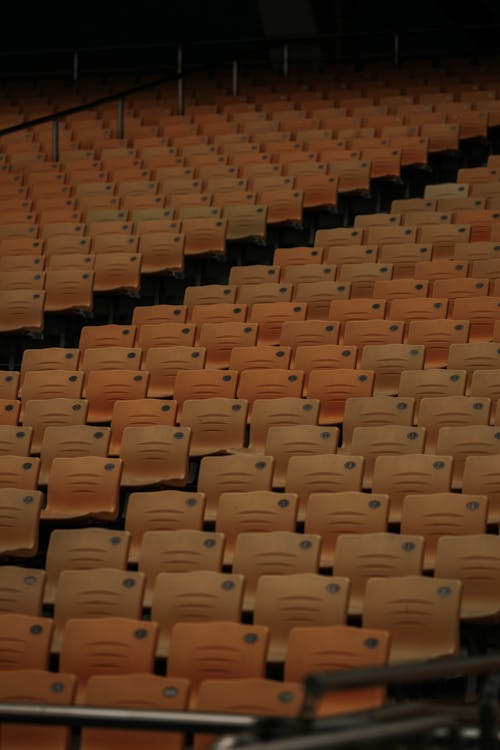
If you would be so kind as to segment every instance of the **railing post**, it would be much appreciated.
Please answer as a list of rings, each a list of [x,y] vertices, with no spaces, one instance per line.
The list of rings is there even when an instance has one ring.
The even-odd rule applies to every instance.
[[[395,32],[394,36],[393,53],[393,61],[394,67],[399,68],[400,60],[400,37],[399,32]]]
[[[286,78],[288,77],[289,67],[289,50],[288,45],[286,42],[283,46],[283,77]]]
[[[183,69],[183,54],[182,47],[178,45],[177,52],[177,64],[178,84],[177,89],[178,93],[178,97],[177,110],[179,115],[184,115],[184,92]]]
[[[55,162],[59,160],[59,122],[58,118],[55,118],[52,123],[52,160]]]
[[[75,83],[78,79],[79,69],[79,59],[78,50],[75,50],[73,54],[73,80]]]
[[[125,102],[124,98],[118,99],[117,108],[117,136],[120,140],[124,138],[124,116]]]
[[[233,59],[232,68],[232,94],[234,97],[238,96],[239,90],[239,80],[238,61]]]

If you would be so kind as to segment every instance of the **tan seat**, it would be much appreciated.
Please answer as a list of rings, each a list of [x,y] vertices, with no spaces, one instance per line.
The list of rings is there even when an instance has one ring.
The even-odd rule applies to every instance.
[[[241,399],[211,398],[213,399],[185,400],[181,424],[181,426],[189,428],[191,433],[190,456],[203,456],[213,454],[223,454],[243,448],[246,437],[247,411],[247,404],[245,400]]]
[[[122,485],[131,487],[155,486],[169,484],[184,485],[188,479],[189,459],[189,451],[191,432],[189,428],[160,424],[129,426],[124,428],[121,442],[120,455],[123,465]]]
[[[48,477],[47,506],[42,512],[42,519],[90,518],[115,519],[119,509],[120,483],[122,464],[121,460],[90,456],[81,457],[57,457],[53,459]]]

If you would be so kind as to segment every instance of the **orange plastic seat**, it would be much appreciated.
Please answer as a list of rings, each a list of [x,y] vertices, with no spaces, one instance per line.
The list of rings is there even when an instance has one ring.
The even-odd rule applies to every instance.
[[[224,540],[223,534],[189,529],[169,529],[167,530],[153,530],[144,532],[139,557],[139,569],[146,576],[146,587],[144,599],[144,606],[150,606],[153,589],[157,575],[162,572],[178,573],[183,572],[209,570],[220,571],[222,567]]]
[[[272,487],[272,479],[274,467],[274,462],[272,457],[234,454],[226,456],[211,456],[201,459],[198,481],[198,490],[204,493],[206,498],[206,505],[205,516],[206,520],[215,520],[217,516],[217,508],[220,495],[227,492],[244,492],[264,490],[270,491]]]
[[[99,568],[114,568],[124,571],[126,567],[130,538],[130,534],[126,531],[119,531],[100,528],[84,528],[82,529],[56,529],[52,531],[47,548],[46,563],[47,579],[44,594],[44,601],[49,604],[53,603],[58,579],[62,570],[83,570]]]
[[[465,370],[435,368],[424,370],[408,370],[401,373],[398,391],[398,396],[403,397],[411,397],[415,399],[416,409],[417,414],[419,405],[422,398],[427,397],[439,397],[465,394],[467,374]]]
[[[255,346],[257,335],[257,326],[241,322],[227,322],[225,323],[204,323],[201,328],[199,339],[200,346],[204,347],[207,353],[206,358],[206,362],[209,368],[220,368],[231,367],[230,362],[232,350],[236,347],[245,346]]]
[[[195,305],[191,311],[191,321],[197,328],[197,333],[196,342],[198,345],[202,329],[204,324],[216,324],[233,322],[237,322],[241,323],[245,322],[247,315],[247,309],[246,305],[234,305],[230,303],[216,303],[212,304],[205,304]]]
[[[389,496],[390,501],[389,514],[389,523],[400,522],[403,499],[409,495],[446,492],[451,492],[452,469],[453,463],[451,456],[438,456],[427,454],[404,454],[406,455],[378,456],[375,461],[372,484],[372,492],[385,494]]]
[[[86,383],[86,396],[89,406],[87,418],[88,422],[110,422],[115,402],[119,400],[129,400],[146,398],[149,376],[148,372],[137,370],[97,370],[88,372]]]
[[[390,636],[387,631],[341,625],[314,626],[293,628],[289,637],[284,673],[284,680],[302,681],[312,672],[324,672],[365,667],[378,667],[386,665],[389,657]],[[385,703],[385,688],[376,686],[353,690],[341,691],[325,695],[315,707],[315,716],[328,716],[351,713],[379,707]]]
[[[189,685],[188,681],[180,678],[168,678],[146,674],[121,675],[117,676],[93,676],[88,680],[85,697],[85,704],[90,706],[154,710],[161,711],[181,711],[187,708]],[[181,733],[153,731],[105,729],[88,727],[83,729],[81,735],[81,750],[99,750],[135,747],[145,744],[153,750],[181,750],[184,746],[184,737]]]
[[[242,448],[246,440],[247,403],[243,400],[219,398],[211,399],[187,400],[184,404],[181,426],[190,428],[191,433],[190,456],[198,456],[231,452]]]
[[[398,393],[400,382],[401,372],[423,369],[425,352],[424,346],[417,345],[397,344],[368,345],[364,347],[361,357],[361,366],[364,370],[373,372],[374,378],[373,392],[377,394],[394,395]]]
[[[190,707],[194,709],[197,705],[198,691],[203,681],[213,678],[223,679],[264,676],[269,636],[269,630],[263,626],[252,626],[228,622],[208,622],[204,623],[176,623],[171,630],[170,653],[168,664],[168,677],[184,677],[190,680],[191,687],[190,698]]]
[[[43,330],[44,324],[44,311],[49,309],[47,303],[46,292],[26,289],[25,289],[23,290],[4,290],[0,296],[0,333],[8,333],[39,332]]]
[[[93,308],[93,286],[94,280],[92,271],[81,271],[77,269],[52,270],[52,269],[47,272],[45,290],[46,290],[45,307],[45,312],[62,312],[76,310],[90,312]]]
[[[265,575],[289,575],[295,573],[318,573],[321,544],[321,537],[313,535],[308,535],[285,531],[275,531],[271,534],[264,532],[242,532],[237,536],[234,549],[233,566],[233,572],[243,574],[245,578],[244,610],[253,610],[256,590],[260,576]]]
[[[122,675],[138,673],[147,674],[152,673],[158,636],[158,625],[152,622],[118,617],[97,617],[95,618],[77,618],[69,620],[64,627],[60,657],[60,669],[76,676],[78,681],[76,702],[80,703],[84,700],[87,682],[93,675]]]
[[[389,499],[387,495],[367,495],[361,492],[316,492],[309,495],[305,515],[305,524],[304,529],[306,533],[320,534],[322,539],[322,545],[320,566],[332,568],[337,540],[343,534],[361,535],[375,534],[387,531],[388,519]]]
[[[495,455],[500,453],[500,433],[496,426],[481,424],[462,425],[459,431],[454,427],[442,426],[439,431],[436,446],[436,455],[453,456],[453,476],[452,485],[454,489],[460,489],[462,485],[462,478],[465,460],[471,455]]]
[[[264,455],[274,457],[273,487],[284,487],[288,465],[290,458],[299,455],[306,455],[311,456],[319,454],[325,454],[336,453],[339,440],[339,429],[334,427],[327,429],[318,425],[308,425],[303,424],[295,426],[290,425],[282,426],[270,426],[267,432]]]
[[[123,486],[132,487],[152,486],[168,484],[184,485],[187,480],[189,460],[189,449],[191,433],[189,428],[183,428],[162,424],[126,425],[123,431],[120,452],[120,456],[123,463],[123,474],[121,480]]]
[[[432,246],[428,245],[422,245],[410,242],[410,243],[393,244],[381,245],[378,256],[379,262],[386,263],[391,263],[393,268],[393,280],[400,279],[410,279],[415,278],[414,274],[417,263],[423,260],[430,260],[432,256]]]
[[[240,373],[237,391],[237,397],[247,400],[249,407],[247,420],[251,421],[252,416],[253,404],[256,399],[270,399],[290,397],[300,398],[303,390],[304,373],[299,370],[292,370],[267,367],[269,368],[244,370]]]
[[[342,281],[336,282],[332,280],[326,280],[314,282],[306,281],[301,281],[295,285],[294,299],[304,305],[307,305],[307,319],[324,320],[328,319],[328,312],[333,301],[339,299],[346,299],[350,297],[351,289],[350,283]]]
[[[182,305],[172,305],[160,304],[162,305],[143,306],[135,305],[132,316],[132,324],[138,329],[145,323],[153,324],[158,323],[162,323],[170,321],[175,322],[185,322],[187,314],[187,308]]]
[[[374,372],[366,370],[340,369],[328,369],[314,370],[310,373],[308,389],[308,397],[320,399],[320,409],[319,424],[334,424],[342,422],[343,418],[346,399],[358,396],[369,396],[373,393],[374,379]]]
[[[171,629],[178,622],[209,622],[213,621],[240,622],[241,615],[244,581],[242,576],[210,570],[198,570],[183,572],[166,572],[158,573],[153,586],[151,615],[153,620],[160,624],[160,636],[157,652],[158,656],[168,656]]]
[[[215,219],[187,219],[182,222],[182,231],[185,236],[185,246],[184,248],[185,256],[201,256],[206,255],[225,256],[225,248],[227,224],[225,219]]]
[[[411,495],[404,499],[401,517],[401,533],[421,535],[425,540],[424,569],[429,570],[434,569],[437,544],[441,536],[486,533],[488,504],[486,496],[450,493],[433,493],[421,495]]]
[[[122,468],[120,460],[91,456],[70,458],[58,457],[53,459],[48,478],[47,506],[42,513],[42,518],[55,519],[96,517],[113,520],[118,515],[120,479]]]
[[[439,432],[442,427],[453,427],[459,431],[465,426],[476,425],[488,425],[489,421],[491,404],[489,399],[469,396],[447,396],[436,398],[424,398],[420,401],[418,413],[418,424],[426,428],[426,453],[435,453]]]
[[[342,452],[349,453],[351,448],[353,432],[356,427],[390,425],[403,425],[408,427],[413,424],[414,402],[412,398],[395,398],[385,395],[362,397],[347,399],[345,408],[342,432]]]
[[[305,320],[307,307],[305,304],[290,302],[277,302],[273,303],[266,303],[254,304],[249,314],[249,322],[254,323],[258,325],[258,343],[271,345],[278,344],[280,340],[282,325],[287,321],[301,321]]]
[[[33,703],[39,705],[49,704],[59,706],[69,706],[73,703],[76,684],[74,675],[59,673],[55,674],[43,669],[19,669],[14,671],[1,671],[0,676],[0,700],[4,703],[28,704]],[[63,727],[25,724],[3,723],[2,728],[2,744],[7,750],[15,748],[19,750],[27,749],[35,745],[42,750],[67,750],[70,744],[70,727]]]
[[[184,260],[185,238],[184,234],[173,232],[149,232],[146,234],[141,235],[139,242],[139,251],[142,256],[141,272],[145,274],[157,274],[183,272],[184,266]]]
[[[408,344],[425,346],[424,368],[438,368],[447,367],[450,345],[457,343],[464,343],[468,341],[470,325],[469,320],[459,320],[444,319],[440,320],[412,320],[408,325],[406,340]]]
[[[404,531],[400,534],[383,532],[369,533],[342,534],[337,537],[333,562],[335,574],[350,580],[351,584],[349,603],[349,615],[358,615],[362,614],[366,586],[368,579],[374,577],[382,578],[406,575],[421,575],[423,566],[424,546],[424,537]]]
[[[23,456],[3,455],[0,467],[0,488],[18,489],[32,491],[37,489],[40,464],[39,459],[35,458],[28,458]]]
[[[111,423],[111,438],[109,448],[109,455],[120,455],[123,432],[126,427],[142,425],[174,425],[176,416],[176,403],[171,401],[147,398],[134,400],[116,401],[113,408]]]
[[[53,620],[46,618],[18,613],[1,613],[0,618],[0,671],[34,669],[47,670],[49,665],[49,658],[53,629]]]
[[[178,406],[178,421],[182,420],[182,410],[185,401],[193,399],[220,398],[235,398],[238,374],[236,371],[205,370],[187,370],[178,372],[175,379],[174,384],[173,394]]]
[[[374,463],[380,456],[424,453],[425,440],[425,428],[396,424],[377,426],[359,426],[354,428],[351,444],[350,453],[363,456],[365,460],[363,483],[364,489],[370,489],[372,480]]]
[[[110,324],[111,325],[87,326],[82,327],[79,340],[79,350],[83,352],[89,348],[106,347],[120,347],[133,348],[136,331],[136,326],[125,326]]]
[[[110,429],[106,427],[96,427],[83,424],[73,425],[47,426],[44,432],[41,444],[40,453],[41,463],[39,479],[39,484],[46,484],[54,458],[72,458],[88,456],[107,458],[110,438]]]
[[[243,284],[257,284],[279,280],[280,268],[278,263],[272,266],[259,264],[247,266],[232,266],[229,273],[229,279],[228,283],[235,286],[239,286]]]
[[[459,649],[459,620],[462,586],[459,580],[431,578],[412,575],[388,578],[372,578],[367,581],[363,614],[363,626],[381,628],[390,632],[391,643],[390,650],[390,659],[391,663],[428,660],[456,655]]]
[[[398,320],[408,323],[415,320],[430,320],[447,318],[446,317],[448,303],[447,299],[427,298],[416,297],[412,298],[394,299],[388,303],[387,317],[392,320]]]
[[[480,341],[488,341],[492,339],[495,320],[500,320],[500,297],[480,296],[467,296],[454,300],[450,317],[454,319],[470,321],[469,341],[473,342]],[[479,283],[476,279],[474,283]]]
[[[205,362],[205,347],[175,346],[155,347],[148,350],[145,357],[143,365],[150,375],[147,394],[149,398],[163,398],[172,396],[177,372],[188,370],[199,370],[204,368]]]
[[[146,323],[142,324],[137,336],[137,346],[147,353],[152,348],[182,346],[194,347],[195,331],[195,325],[171,321],[163,323],[156,323],[152,324]]]
[[[253,404],[252,417],[250,424],[249,443],[248,450],[257,453],[264,453],[268,429],[273,426],[312,425],[317,424],[319,409],[319,401],[297,397],[280,397],[273,399],[256,399]]]
[[[253,346],[236,346],[232,348],[229,360],[229,369],[240,372],[250,370],[277,369],[288,370],[291,356],[291,350],[289,347],[264,345],[255,345]]]

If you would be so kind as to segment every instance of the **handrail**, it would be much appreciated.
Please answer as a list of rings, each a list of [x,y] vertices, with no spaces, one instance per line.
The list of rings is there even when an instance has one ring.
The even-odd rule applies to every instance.
[[[484,656],[437,659],[427,662],[408,662],[386,666],[361,668],[320,673],[306,677],[305,682],[306,694],[318,698],[326,692],[332,692],[353,688],[395,683],[422,682],[427,680],[456,677],[461,675],[480,674],[490,674],[500,672],[500,653],[490,653]]]
[[[364,743],[374,743],[395,742],[409,737],[413,739],[417,736],[425,735],[440,731],[445,733],[453,746],[459,747],[459,733],[457,724],[453,717],[444,713],[440,715],[403,720],[385,724],[376,724],[361,727],[357,726],[328,732],[296,734],[292,737],[287,737],[268,741],[264,743],[258,742],[250,743],[245,745],[245,750],[328,750],[332,748],[346,748],[354,746],[364,747]],[[222,739],[219,747],[225,747]]]
[[[0,703],[0,723],[16,723],[71,726],[82,727],[91,726],[163,731],[201,731],[213,733],[256,730],[261,724],[269,723],[269,719],[246,715],[219,713],[211,713],[184,711],[171,711],[140,709],[129,709],[79,706],[70,706],[6,703]]]

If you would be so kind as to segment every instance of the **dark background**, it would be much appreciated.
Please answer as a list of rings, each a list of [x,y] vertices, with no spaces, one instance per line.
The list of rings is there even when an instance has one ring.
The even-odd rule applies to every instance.
[[[392,59],[395,31],[400,31],[400,58],[451,56],[473,57],[497,52],[500,45],[500,3],[496,0],[477,0],[472,4],[461,4],[453,0],[316,0],[218,0],[212,2],[165,0],[161,3],[142,0],[135,4],[102,3],[46,4],[32,5],[5,3],[2,9],[2,46],[0,50],[0,77],[56,73],[70,70],[73,49],[80,50],[81,73],[115,70],[128,71],[159,71],[175,64],[175,44],[183,42],[185,62],[215,64],[235,58],[264,64],[279,53],[269,51],[269,40],[300,35],[322,35],[311,42],[294,41],[290,46],[290,65],[310,59],[318,64],[338,60],[359,62],[378,59]],[[324,35],[340,35],[341,42],[327,39]],[[40,50],[58,50],[54,55],[38,54]],[[113,52],[95,49],[114,46]],[[141,45],[141,50],[130,48]]]

